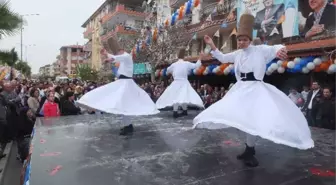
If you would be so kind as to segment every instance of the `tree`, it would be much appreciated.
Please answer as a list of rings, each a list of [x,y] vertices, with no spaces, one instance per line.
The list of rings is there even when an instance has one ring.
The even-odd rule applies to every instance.
[[[14,66],[18,59],[18,55],[16,51],[15,52],[15,48],[14,48],[9,51],[4,51],[0,52],[0,60],[2,64],[6,64],[11,67],[15,67]]]
[[[12,11],[9,5],[9,1],[0,1],[0,38],[4,36],[11,36],[15,34],[20,30],[22,22],[22,17],[17,13]]]
[[[18,59],[18,55],[14,48],[9,51],[4,51],[0,52],[0,61],[2,64],[6,64],[11,67],[10,72],[10,79],[12,79],[13,75],[13,73],[12,66],[13,68]]]
[[[17,33],[20,29],[22,25],[23,21],[21,16],[17,13],[12,11],[9,5],[9,1],[0,1],[0,39],[5,36],[11,36]],[[0,62],[8,65],[13,68],[18,59],[18,55],[14,48],[12,50],[8,51],[0,51]],[[11,69],[11,79],[12,77],[12,71]]]
[[[28,77],[32,76],[31,75],[31,68],[28,64],[27,62],[20,61],[18,62],[14,65],[14,68],[18,70],[24,75]]]
[[[79,64],[81,65],[77,65],[76,70],[77,76],[81,78],[83,80],[96,80],[98,77],[98,73],[95,69],[91,68],[88,64]]]
[[[152,38],[152,34],[145,34],[144,36],[146,41],[142,41],[140,44],[141,48],[136,57],[136,60],[141,61],[146,61],[150,62],[152,70],[151,73],[151,81],[154,82],[155,80],[155,68],[160,65],[167,65],[171,64],[176,57],[177,50],[182,47],[187,47],[190,41],[191,37],[188,33],[185,26],[174,26],[164,29],[158,30],[157,33],[156,39],[154,38],[148,44],[148,36]],[[151,33],[151,29],[147,32]]]

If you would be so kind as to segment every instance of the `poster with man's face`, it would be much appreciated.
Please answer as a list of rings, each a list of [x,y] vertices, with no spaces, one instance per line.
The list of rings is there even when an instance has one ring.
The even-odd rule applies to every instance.
[[[238,0],[237,13],[238,22],[239,22],[240,16],[246,12],[249,12],[255,16],[254,29],[253,36],[258,37],[264,42],[272,40],[280,40],[283,38],[295,36],[299,34],[297,12],[298,14],[298,0]]]
[[[335,34],[335,18],[336,12],[335,1],[331,0],[303,0],[305,1],[299,0],[299,15],[300,19],[299,26],[300,35],[304,38],[308,39],[312,39],[317,36],[330,36]]]

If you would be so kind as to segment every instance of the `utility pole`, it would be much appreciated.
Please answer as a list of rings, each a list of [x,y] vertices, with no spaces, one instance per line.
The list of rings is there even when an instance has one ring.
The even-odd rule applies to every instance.
[[[23,16],[25,15],[21,15],[21,23],[20,34],[21,38],[20,41],[20,49],[21,47],[20,52],[20,60],[23,61]]]
[[[20,54],[20,60],[23,61],[23,31],[24,27],[23,26],[23,20],[24,22],[23,17],[26,16],[39,16],[39,14],[26,14],[24,15],[20,15],[21,17],[21,22],[20,35],[21,39],[20,37],[20,51],[21,49]]]

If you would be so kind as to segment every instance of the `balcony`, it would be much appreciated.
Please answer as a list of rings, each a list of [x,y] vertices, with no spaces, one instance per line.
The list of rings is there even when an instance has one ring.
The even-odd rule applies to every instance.
[[[214,2],[206,5],[202,8],[200,12],[201,16],[201,19],[206,19],[211,13],[213,16],[225,14],[229,14],[235,7],[236,1],[234,0],[227,0],[223,2],[225,3],[223,4],[218,4],[218,2]]]
[[[93,28],[87,28],[87,29],[83,34],[85,39],[90,39],[92,35]]]
[[[188,33],[197,33],[197,37],[201,37],[205,35],[206,34],[214,34],[219,28],[221,33],[226,31],[228,30],[232,30],[236,25],[236,17],[234,12],[229,13],[231,14],[222,15],[218,15],[213,17],[212,21],[205,22],[203,21],[199,23],[195,24],[187,25]],[[227,24],[227,27],[225,28],[221,28],[221,26],[224,20],[226,20]]]
[[[104,16],[101,20],[102,24],[103,24],[109,20],[114,16],[118,14],[126,14],[132,16],[141,17],[145,18],[147,14],[143,12],[140,11],[143,11],[139,8],[134,8],[124,5],[120,4],[118,5],[117,5],[113,11]]]
[[[109,38],[113,37],[117,34],[123,34],[130,35],[134,35],[139,33],[140,32],[136,30],[126,26],[120,25],[118,25],[114,27],[115,28],[110,31],[106,31],[101,37],[101,41],[104,42],[106,42]]]
[[[216,8],[218,4],[219,3],[216,2],[208,4],[203,7],[202,8],[200,11],[201,16],[205,18],[209,16],[210,14],[214,13],[214,11]]]

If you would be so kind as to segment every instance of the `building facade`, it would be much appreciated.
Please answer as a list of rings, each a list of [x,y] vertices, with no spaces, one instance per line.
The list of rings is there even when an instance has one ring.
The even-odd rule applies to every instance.
[[[80,64],[84,63],[84,58],[85,54],[83,50],[83,46],[77,45],[70,45],[68,46],[63,46],[60,48],[60,52],[59,59],[55,65],[57,66],[58,64],[59,69],[56,69],[59,71],[59,75],[73,77],[76,75],[76,68],[78,64]]]
[[[131,47],[132,44],[128,44],[128,41],[136,41],[137,36],[140,32],[146,18],[146,14],[142,5],[144,1],[140,0],[134,0],[128,1],[124,0],[118,1],[106,0],[93,14],[82,26],[85,30],[84,34],[84,38],[88,39],[88,43],[84,46],[84,50],[88,53],[86,58],[94,69],[99,70],[102,66],[102,62],[100,56],[100,50],[104,48],[110,51],[107,42],[111,37],[115,37],[124,41],[126,45]]]
[[[46,65],[45,65],[39,68],[39,76],[48,77],[50,77],[51,70],[51,66],[52,65],[48,64]]]

